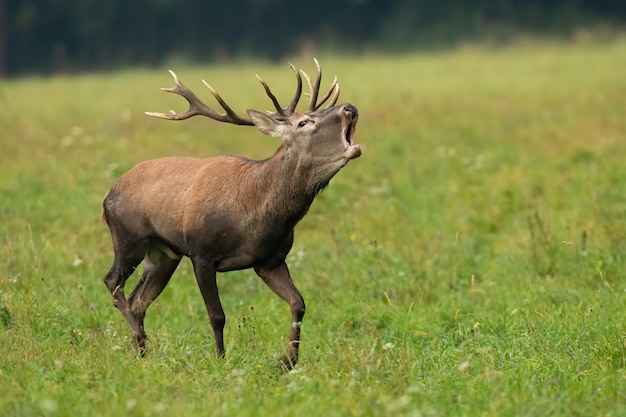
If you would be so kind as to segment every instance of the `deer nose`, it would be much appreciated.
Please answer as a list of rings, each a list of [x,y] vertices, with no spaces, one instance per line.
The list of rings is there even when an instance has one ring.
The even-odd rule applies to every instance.
[[[342,109],[348,118],[353,120],[357,118],[358,116],[358,112],[357,108],[350,104],[345,104]]]

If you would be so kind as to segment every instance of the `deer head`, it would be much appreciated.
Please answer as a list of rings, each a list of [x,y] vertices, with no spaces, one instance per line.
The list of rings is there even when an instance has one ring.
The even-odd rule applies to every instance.
[[[360,145],[353,144],[353,138],[359,111],[349,103],[335,107],[340,91],[336,76],[328,91],[318,100],[322,76],[321,68],[318,61],[314,59],[317,70],[317,76],[314,84],[306,72],[297,70],[291,63],[290,66],[296,75],[297,85],[295,94],[289,105],[283,108],[265,81],[256,75],[275,107],[276,111],[264,113],[251,109],[247,111],[249,118],[239,116],[205,80],[201,80],[225,111],[223,114],[215,111],[202,102],[193,92],[183,85],[175,73],[170,71],[175,83],[174,88],[162,88],[163,91],[178,94],[186,98],[190,106],[187,111],[179,113],[172,111],[168,113],[146,112],[149,116],[170,120],[182,120],[198,115],[206,116],[215,120],[240,125],[254,125],[265,135],[281,138],[287,149],[296,147],[316,157],[327,157],[336,161],[340,168],[346,164],[348,160],[359,157],[361,153]],[[305,77],[310,89],[308,106],[306,112],[298,114],[295,110],[302,93],[302,80],[301,74]],[[337,125],[341,125],[341,131],[336,130]],[[326,109],[319,110],[327,102]],[[326,121],[332,119],[335,123]]]

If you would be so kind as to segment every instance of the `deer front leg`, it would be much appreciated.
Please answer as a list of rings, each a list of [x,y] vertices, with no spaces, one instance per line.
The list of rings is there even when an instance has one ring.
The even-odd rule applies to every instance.
[[[216,352],[218,357],[223,357],[225,354],[223,331],[225,324],[225,314],[219,298],[218,290],[216,280],[216,270],[213,264],[202,259],[192,259],[197,282],[201,293],[203,297],[213,331],[216,345]]]
[[[286,354],[279,360],[279,366],[287,369],[291,369],[296,365],[298,358],[302,320],[305,313],[305,304],[302,296],[292,281],[288,268],[284,261],[275,267],[261,266],[256,266],[254,269],[257,274],[273,292],[288,303],[291,311],[291,322],[289,342],[286,350]]]

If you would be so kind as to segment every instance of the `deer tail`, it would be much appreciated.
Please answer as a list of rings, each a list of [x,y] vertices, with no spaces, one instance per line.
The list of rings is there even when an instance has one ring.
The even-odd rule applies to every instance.
[[[105,203],[107,198],[109,194],[109,192],[108,191],[103,200],[102,210],[101,215],[101,219],[102,223],[108,226],[108,223],[106,215],[105,207]]]

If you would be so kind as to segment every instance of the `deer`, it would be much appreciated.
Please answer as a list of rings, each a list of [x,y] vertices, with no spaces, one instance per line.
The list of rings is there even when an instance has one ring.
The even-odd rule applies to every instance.
[[[336,76],[325,95],[319,96],[323,70],[314,58],[317,74],[314,83],[306,73],[289,64],[296,77],[296,91],[289,104],[283,108],[262,77],[257,77],[276,111],[247,110],[248,117],[238,115],[206,81],[202,81],[225,112],[220,112],[206,105],[170,71],[175,87],[160,89],[184,97],[189,105],[188,110],[178,113],[172,110],[168,113],[146,112],[147,116],[178,121],[195,116],[204,116],[219,122],[255,127],[263,134],[281,139],[281,144],[272,156],[261,161],[233,155],[209,157],[171,156],[140,162],[119,178],[103,199],[102,220],[109,227],[114,253],[113,264],[102,280],[112,296],[112,302],[130,325],[134,345],[145,355],[147,337],[144,327],[145,312],[165,288],[183,257],[190,258],[199,289],[206,307],[218,357],[225,357],[224,332],[226,318],[219,296],[215,274],[251,268],[271,290],[290,306],[291,320],[288,345],[278,364],[291,370],[298,362],[302,321],[305,313],[304,299],[292,280],[286,261],[294,241],[294,228],[308,211],[315,197],[349,161],[361,155],[361,146],[353,142],[359,114],[357,108],[348,103],[336,105],[340,91]],[[142,275],[127,299],[124,290],[125,283],[142,261]],[[302,95],[303,76],[310,90],[307,111],[297,112],[296,107]]]

